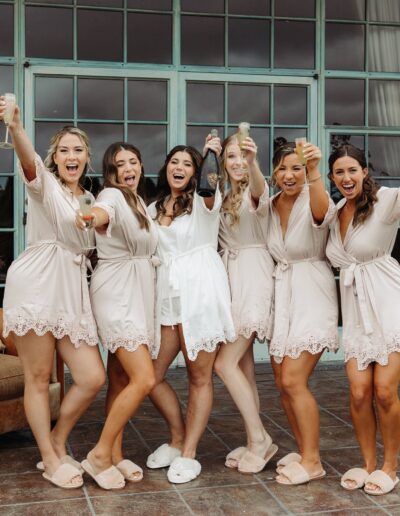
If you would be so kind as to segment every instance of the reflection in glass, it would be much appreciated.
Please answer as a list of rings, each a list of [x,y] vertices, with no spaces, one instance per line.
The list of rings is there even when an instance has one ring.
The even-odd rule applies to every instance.
[[[350,144],[362,150],[366,149],[365,148],[365,142],[364,135],[348,134],[331,134],[330,138],[330,142],[331,152],[335,148],[344,145]]]
[[[47,77],[35,76],[35,117],[40,118],[73,118],[73,79],[62,77]]]
[[[78,81],[78,118],[101,119],[123,119],[123,79],[86,79],[80,78]]]
[[[5,283],[6,273],[8,268],[13,260],[13,232],[0,232],[0,283]]]
[[[78,37],[78,59],[84,60],[107,61],[123,61],[123,12],[78,9],[77,13]]]
[[[128,13],[128,25],[127,29],[128,39],[128,62],[134,62],[164,64],[168,64],[172,63],[172,16],[168,14]]]
[[[364,80],[354,79],[326,79],[325,84],[325,121],[326,125],[341,125],[360,126],[364,125],[364,94],[365,85]]]
[[[222,143],[224,136],[224,130],[223,126],[187,126],[186,139],[186,144],[194,147],[202,153],[202,151],[205,141],[205,139],[212,129],[216,129],[220,138]]]
[[[291,86],[276,86],[274,89],[275,123],[278,124],[288,124],[299,125],[307,123],[307,87]]]
[[[13,66],[4,65],[0,65],[0,92],[4,93],[5,92],[13,92],[14,90],[14,83],[13,76],[14,70]]]
[[[315,66],[315,22],[286,21],[275,21],[275,68],[296,68],[313,69]]]
[[[14,169],[13,158],[13,152],[0,152],[0,173],[12,173]],[[0,140],[4,141],[5,134],[6,130],[6,128],[4,124],[0,124],[3,126],[0,130]]]
[[[373,21],[388,22],[400,22],[400,4],[398,0],[369,0],[368,5],[369,20]]]
[[[300,17],[315,17],[315,0],[303,0],[295,2],[292,0],[280,0],[275,2],[275,16]]]
[[[73,59],[73,10],[66,8],[40,7],[38,6],[26,6],[25,11],[25,22],[26,30],[25,34],[26,52],[26,57],[39,57],[59,59]]]
[[[167,81],[128,80],[128,118],[132,120],[154,120],[161,121],[167,119]]]
[[[393,72],[400,72],[400,27],[378,26],[370,25],[368,39],[369,61],[368,67],[370,71]]]
[[[41,156],[43,161],[47,155],[47,151],[50,145],[50,140],[53,135],[67,125],[73,125],[73,120],[68,121],[54,122],[35,122],[35,140],[34,144],[36,152]]]
[[[182,15],[181,18],[181,63],[184,65],[195,65],[224,66],[224,18],[202,16],[202,17]]]
[[[0,56],[14,56],[14,34],[13,5],[0,5]]]
[[[231,14],[256,15],[263,16],[267,16],[271,14],[270,9],[270,0],[245,0],[247,1],[239,0],[228,0],[228,12]]]
[[[123,141],[124,130],[122,124],[105,124],[81,123],[78,126],[88,134],[90,140],[92,151],[91,166],[93,173],[102,174],[102,167],[101,165],[104,152],[111,143],[117,141]]]
[[[188,122],[197,122],[216,123],[224,121],[224,85],[222,84],[194,83],[187,83],[187,118]]]
[[[270,22],[265,20],[230,18],[228,32],[229,36],[228,47],[228,66],[255,67],[266,68],[270,66],[270,52],[269,48],[270,44]]]
[[[130,124],[128,128],[128,141],[137,147],[141,153],[146,177],[147,176],[152,175],[157,175],[165,160],[167,149],[167,129],[166,125],[152,125]]]
[[[129,8],[136,9],[153,10],[168,11],[172,10],[172,0],[127,0],[127,7]]]
[[[5,228],[13,228],[13,184],[14,178],[9,176],[10,177],[0,177],[0,227]]]
[[[224,13],[224,0],[203,0],[200,2],[197,0],[181,0],[181,11],[203,13]]]
[[[329,19],[358,20],[365,20],[365,0],[325,0],[326,18]]]
[[[266,124],[270,122],[270,87],[263,85],[235,84],[228,84],[228,122],[236,124],[244,120],[252,124]]]
[[[385,182],[385,186],[396,186],[399,181],[397,180],[396,185],[387,180],[391,177],[395,177],[400,178],[400,172],[399,168],[400,158],[400,136],[390,136],[386,135],[374,136],[370,135],[368,139],[369,157],[369,167],[370,171],[374,177],[388,178]]]
[[[364,70],[364,57],[365,53],[364,42],[364,26],[356,24],[326,23],[326,52],[325,57],[327,69],[350,70]]]
[[[369,83],[369,125],[374,126],[400,126],[400,105],[399,101],[400,97],[400,81],[371,80]]]

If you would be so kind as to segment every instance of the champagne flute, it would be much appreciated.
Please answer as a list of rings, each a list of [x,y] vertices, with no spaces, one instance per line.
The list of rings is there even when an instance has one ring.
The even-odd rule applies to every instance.
[[[82,212],[82,218],[85,224],[85,229],[84,227],[86,243],[85,251],[92,251],[95,247],[91,244],[90,240],[89,229],[94,217],[92,212],[92,208],[94,201],[92,195],[86,193],[78,197],[81,214]]]
[[[299,159],[303,166],[306,165],[306,160],[304,156],[304,152],[303,147],[307,140],[305,137],[300,137],[302,138],[296,138],[295,140],[296,152],[299,158]]]
[[[9,149],[13,148],[13,144],[8,141],[9,128],[9,124],[13,118],[16,105],[16,96],[12,93],[5,93],[4,98],[6,105],[3,120],[6,126],[6,131],[5,140],[2,142],[0,142],[0,148]]]
[[[242,146],[244,141],[249,135],[250,128],[250,124],[247,122],[241,122],[238,127],[237,138],[239,146],[241,150],[242,163],[241,166],[242,169],[246,169],[245,163],[246,161],[246,155],[245,151],[242,150]]]

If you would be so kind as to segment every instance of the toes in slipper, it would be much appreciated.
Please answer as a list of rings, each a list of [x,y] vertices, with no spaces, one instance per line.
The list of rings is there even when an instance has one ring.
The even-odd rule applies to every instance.
[[[93,467],[86,458],[81,464],[86,473],[92,477],[95,481],[102,489],[109,490],[120,489],[125,486],[125,481],[123,476],[119,470],[114,466],[112,466],[101,472],[97,473]]]
[[[121,473],[127,481],[132,482],[140,482],[143,478],[143,471],[141,467],[136,464],[133,461],[126,459],[121,460],[116,466]]]
[[[341,478],[341,486],[345,489],[351,491],[359,489],[363,487],[367,478],[369,474],[365,469],[361,468],[350,468]],[[349,481],[354,483],[353,486],[348,484]]]
[[[46,471],[42,473],[42,476],[53,484],[59,487],[66,489],[71,489],[80,488],[83,484],[83,480],[79,470],[70,464],[63,463],[59,466],[55,472],[51,475],[46,472]],[[76,479],[76,481],[73,480]]]
[[[197,460],[188,458],[178,457],[173,460],[168,470],[167,476],[168,480],[172,483],[184,483],[188,482],[197,478],[201,471],[201,464]]]
[[[227,454],[225,462],[225,466],[231,469],[235,469],[238,468],[238,464],[240,460],[243,456],[247,450],[247,448],[243,446],[242,446],[233,450],[229,453]]]
[[[367,477],[365,481],[365,485],[364,490],[367,494],[374,495],[381,495],[386,494],[392,491],[396,486],[399,482],[399,478],[397,476],[394,480],[387,474],[381,470],[376,470]],[[380,489],[371,489],[366,486],[370,483],[378,487]]]
[[[247,450],[239,461],[238,466],[238,471],[242,473],[251,474],[255,474],[261,472],[264,468],[270,459],[276,454],[278,450],[278,446],[276,444],[272,443],[266,452],[264,457],[257,455]]]
[[[168,466],[172,463],[175,458],[180,457],[181,453],[180,449],[174,448],[167,444],[163,444],[155,450],[152,454],[148,456],[146,466],[151,469],[155,469],[162,468]]]
[[[326,472],[323,470],[316,474],[311,476],[301,464],[296,462],[292,462],[281,469],[279,476],[275,478],[278,483],[286,485],[297,485],[304,484],[308,482],[322,478],[326,475]]]
[[[69,464],[73,466],[80,471],[81,474],[85,473],[80,463],[68,455],[66,455],[60,459],[61,463],[64,464]],[[41,461],[36,464],[36,468],[40,471],[45,471],[44,463]]]
[[[295,452],[291,452],[283,457],[277,462],[277,466],[276,471],[279,474],[283,468],[292,462],[296,462],[300,463],[301,461],[301,455]]]

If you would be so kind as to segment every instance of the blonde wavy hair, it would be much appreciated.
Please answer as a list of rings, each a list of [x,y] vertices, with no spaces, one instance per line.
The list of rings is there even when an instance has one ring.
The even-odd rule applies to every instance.
[[[221,175],[219,185],[221,193],[223,198],[222,209],[223,212],[228,214],[230,219],[230,225],[233,226],[238,225],[240,220],[240,210],[243,200],[243,195],[249,184],[249,178],[248,173],[245,173],[244,178],[238,183],[239,188],[237,193],[233,193],[231,186],[229,175],[226,170],[226,165],[225,167],[227,150],[228,146],[234,143],[238,143],[236,135],[235,133],[224,140],[222,144],[221,161]]]
[[[54,160],[54,156],[57,150],[57,148],[62,137],[68,134],[76,135],[80,140],[87,151],[88,159],[82,175],[79,180],[79,185],[83,188],[86,172],[91,169],[91,149],[89,139],[87,134],[82,130],[76,127],[72,126],[66,126],[53,135],[50,141],[50,146],[47,152],[47,155],[44,161],[44,163],[47,169],[58,177],[58,169],[57,165]]]

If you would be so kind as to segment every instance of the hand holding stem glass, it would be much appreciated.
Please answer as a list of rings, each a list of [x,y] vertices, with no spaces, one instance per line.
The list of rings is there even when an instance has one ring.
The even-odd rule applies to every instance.
[[[242,162],[241,166],[242,170],[247,168],[246,159],[246,153],[243,149],[243,144],[246,138],[249,137],[250,125],[249,123],[245,122],[241,122],[238,127],[237,138],[240,149],[241,147],[241,152]]]
[[[78,197],[79,204],[80,208],[81,217],[84,222],[85,226],[84,230],[86,235],[86,245],[85,250],[90,250],[94,249],[94,247],[90,241],[89,229],[92,225],[94,217],[92,210],[93,202],[94,204],[93,198],[90,194],[86,193]]]
[[[3,114],[3,120],[6,126],[6,131],[5,140],[2,142],[0,142],[0,148],[8,149],[13,148],[12,142],[8,142],[9,129],[9,125],[13,119],[16,105],[16,96],[12,93],[5,93],[4,98],[5,106]]]

